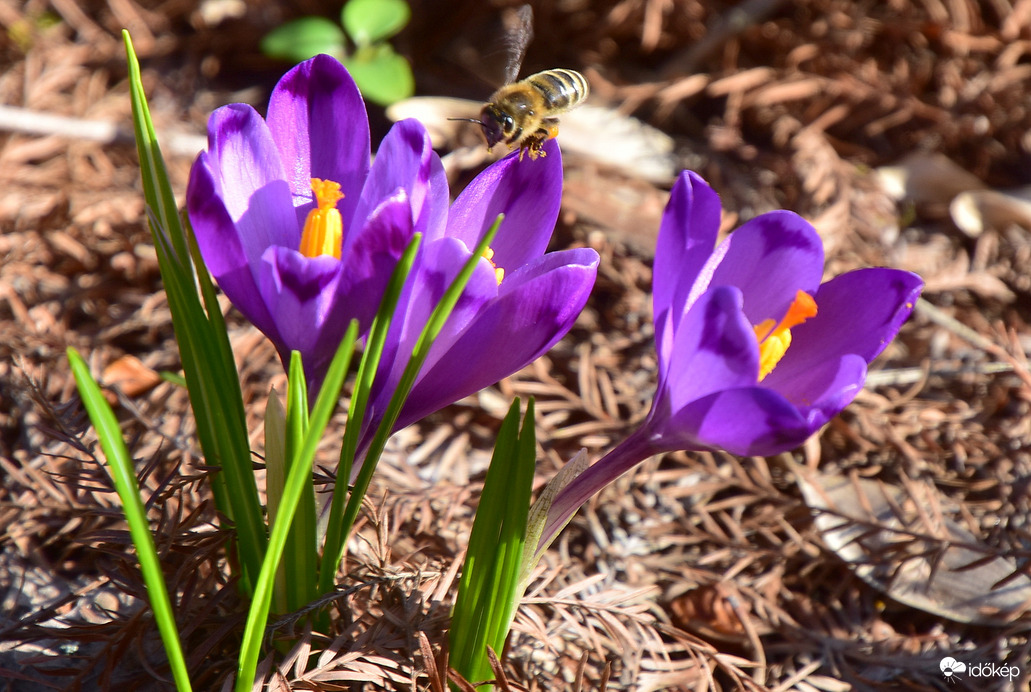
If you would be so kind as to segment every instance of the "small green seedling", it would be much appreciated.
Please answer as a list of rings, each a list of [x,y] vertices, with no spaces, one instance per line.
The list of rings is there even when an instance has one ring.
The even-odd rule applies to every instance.
[[[268,56],[296,62],[300,62],[323,52],[339,59],[349,71],[366,99],[381,105],[388,105],[411,96],[414,92],[414,77],[406,59],[395,52],[387,40],[398,33],[409,22],[411,14],[408,4],[403,0],[349,0],[342,9],[340,25],[321,17],[303,17],[282,25],[265,36],[261,43],[261,49]],[[348,37],[353,45],[353,51],[348,51]]]

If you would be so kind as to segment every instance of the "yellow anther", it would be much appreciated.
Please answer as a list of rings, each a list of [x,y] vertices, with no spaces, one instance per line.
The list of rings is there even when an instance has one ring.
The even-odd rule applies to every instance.
[[[777,323],[772,319],[768,319],[753,327],[759,344],[760,363],[758,380],[762,381],[775,367],[784,355],[791,344],[791,334],[790,329],[801,324],[817,314],[817,308],[814,298],[803,291],[799,290],[793,302],[782,319]]]
[[[309,212],[305,222],[299,250],[305,257],[316,257],[322,255],[328,255],[340,259],[343,233],[342,217],[336,207],[337,202],[345,196],[340,191],[340,184],[333,181],[311,178],[311,185],[317,206]]]
[[[495,253],[492,248],[488,247],[483,251],[483,256],[494,268],[496,280],[499,286],[503,279],[505,272],[504,268],[500,268],[494,263],[493,258]]]

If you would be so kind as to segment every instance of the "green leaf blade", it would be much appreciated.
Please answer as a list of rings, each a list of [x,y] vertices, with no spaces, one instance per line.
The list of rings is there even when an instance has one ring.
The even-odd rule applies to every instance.
[[[287,612],[297,611],[314,599],[318,566],[317,543],[317,524],[313,478],[309,463],[304,477],[304,481],[288,534],[285,550],[285,558],[281,565],[284,582],[276,590],[285,592]],[[304,463],[301,459],[304,444],[309,431],[308,400],[305,375],[298,351],[292,351],[289,366],[285,445],[286,477],[290,475],[294,465]]]
[[[483,680],[492,676],[486,648],[499,651],[503,649],[514,614],[525,588],[522,572],[527,533],[527,521],[536,457],[533,400],[529,402],[521,430],[519,426],[519,401],[515,400],[500,429],[475,518],[452,619],[450,646],[452,666],[468,680]]]
[[[221,468],[210,477],[219,512],[235,524],[241,567],[241,587],[249,593],[261,563],[267,541],[263,514],[253,474],[245,414],[234,360],[212,285],[193,243],[182,223],[151,120],[143,88],[140,70],[128,32],[123,32],[127,55],[134,128],[145,196],[160,269],[169,304],[199,438],[207,464]],[[203,305],[198,295],[198,283],[205,299]]]
[[[273,595],[275,575],[285,551],[291,525],[311,476],[311,471],[318,445],[322,438],[340,394],[357,340],[358,324],[352,321],[330,365],[315,404],[311,411],[301,447],[290,467],[284,486],[276,521],[270,533],[268,549],[256,579],[252,604],[245,624],[237,670],[237,677],[234,688],[235,692],[251,692],[254,682],[264,628],[267,621]],[[306,576],[313,582],[316,575],[312,573]]]
[[[68,347],[67,355],[80,396],[96,431],[127,521],[157,625],[169,662],[177,690],[184,692],[192,690],[172,606],[137,481],[131,457],[125,445],[117,419],[81,356],[75,349]]]

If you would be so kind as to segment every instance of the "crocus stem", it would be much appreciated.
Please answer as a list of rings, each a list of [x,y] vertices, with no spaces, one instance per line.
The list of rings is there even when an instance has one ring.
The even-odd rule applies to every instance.
[[[646,426],[630,435],[598,461],[577,477],[559,493],[552,505],[538,545],[538,550],[546,548],[574,514],[586,501],[607,485],[649,457],[662,451],[653,447],[649,441]]]

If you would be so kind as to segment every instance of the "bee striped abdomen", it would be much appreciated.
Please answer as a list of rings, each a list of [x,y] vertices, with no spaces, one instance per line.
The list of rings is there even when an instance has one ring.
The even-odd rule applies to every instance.
[[[589,85],[585,78],[577,71],[561,68],[557,68],[536,73],[524,79],[523,83],[531,85],[545,100],[547,107],[548,115],[560,113],[574,108],[587,98],[589,91]]]

